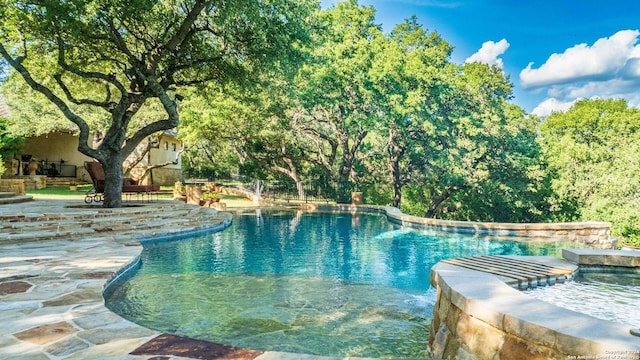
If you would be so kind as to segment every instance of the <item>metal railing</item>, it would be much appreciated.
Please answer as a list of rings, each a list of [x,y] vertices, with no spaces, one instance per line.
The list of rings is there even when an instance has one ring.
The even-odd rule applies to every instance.
[[[65,164],[65,162],[57,161],[49,161],[43,160],[38,162],[38,167],[36,171],[36,175],[45,175],[49,177],[76,177],[77,166],[68,164]],[[29,162],[23,162],[23,174],[29,174]]]
[[[323,186],[308,182],[303,183],[303,192],[302,197],[299,193],[295,182],[291,181],[284,181],[271,180],[267,181],[262,181],[262,190],[261,194],[262,198],[275,201],[300,202],[335,202],[336,189],[335,185]],[[215,181],[218,185],[237,188],[245,192],[255,194],[258,181],[240,176],[236,176],[231,179]]]

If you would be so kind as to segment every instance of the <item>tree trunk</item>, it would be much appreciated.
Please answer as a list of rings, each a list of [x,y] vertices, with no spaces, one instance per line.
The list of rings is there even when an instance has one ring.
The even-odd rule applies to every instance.
[[[306,196],[303,185],[302,181],[298,179],[295,180],[295,181],[298,194],[298,197],[301,201],[306,200]]]
[[[392,176],[392,184],[394,193],[393,202],[393,206],[400,209],[401,202],[401,198],[402,184],[400,168],[400,157],[396,155],[390,155],[389,160],[389,165],[391,170]]]
[[[281,167],[276,165],[272,166],[274,170],[282,173],[288,176],[295,182],[299,200],[304,201],[306,197],[304,190],[303,183],[299,176],[293,160],[285,157],[283,160],[287,164],[288,168]]]
[[[429,204],[429,209],[425,215],[425,217],[429,218],[433,218],[437,211],[440,205],[446,200],[455,192],[459,190],[463,189],[463,186],[454,186],[445,189],[442,194],[431,201],[430,206]]]
[[[103,207],[108,208],[118,208],[122,206],[122,190],[124,175],[123,177],[122,160],[116,157],[108,157],[105,161],[101,161],[105,174],[105,186]]]
[[[340,166],[338,172],[338,186],[337,201],[340,203],[350,203],[351,199],[351,193],[354,189],[354,185],[351,179],[351,175],[353,170],[354,164],[354,153],[351,151],[349,151],[348,140],[344,140],[341,144],[344,152],[343,153]]]
[[[399,137],[397,127],[392,125],[389,129],[389,141],[386,148],[388,156],[388,163],[392,178],[392,185],[394,193],[393,202],[393,206],[400,209],[402,193],[401,193],[403,185],[402,180],[402,176],[400,166],[400,162],[404,155],[407,149],[407,145],[403,146],[398,143],[398,139]]]

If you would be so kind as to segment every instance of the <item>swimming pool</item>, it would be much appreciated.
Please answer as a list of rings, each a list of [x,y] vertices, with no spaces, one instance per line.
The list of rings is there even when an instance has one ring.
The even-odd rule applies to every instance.
[[[640,312],[637,308],[640,304],[640,295],[638,291],[640,284],[640,272],[617,273],[597,272],[585,272],[579,271],[574,280],[553,286],[541,287],[525,291],[525,293],[538,299],[564,308],[592,316],[600,319],[638,327],[640,326]]]
[[[111,290],[105,302],[111,310],[134,322],[159,331],[246,348],[334,356],[389,357],[424,357],[435,296],[429,285],[430,268],[442,259],[478,255],[560,255],[561,247],[574,247],[566,243],[532,243],[474,238],[466,235],[423,232],[404,228],[390,223],[382,215],[313,213],[298,211],[253,211],[235,213],[232,226],[222,232],[195,237],[187,240],[146,243],[141,256],[142,264],[134,275]]]

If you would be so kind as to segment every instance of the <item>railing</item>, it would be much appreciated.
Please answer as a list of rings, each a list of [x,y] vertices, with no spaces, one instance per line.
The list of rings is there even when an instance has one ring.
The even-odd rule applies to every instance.
[[[336,187],[333,185],[322,187],[316,184],[310,183],[303,183],[303,192],[302,197],[299,193],[295,182],[291,181],[273,181],[262,181],[261,185],[262,187],[261,195],[263,199],[277,201],[317,202],[325,202],[327,203],[335,201]],[[255,194],[258,181],[239,176],[237,176],[231,179],[215,181],[218,185],[237,188],[249,193]]]
[[[335,192],[335,186],[323,187],[308,183],[303,183],[303,193],[301,197],[294,182],[271,181],[271,182],[266,183],[263,193],[263,197],[273,200],[297,201],[304,202],[327,202],[327,203],[335,201]]]
[[[49,177],[76,177],[77,175],[76,171],[78,166],[67,164],[62,161],[47,161],[43,160],[38,162],[38,167],[36,171],[36,175],[45,175]],[[23,162],[23,174],[29,174],[29,162]]]

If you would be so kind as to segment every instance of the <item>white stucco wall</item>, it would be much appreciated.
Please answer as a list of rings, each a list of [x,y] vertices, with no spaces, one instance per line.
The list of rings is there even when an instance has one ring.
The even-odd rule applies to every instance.
[[[178,153],[182,150],[182,142],[176,138],[162,134],[157,148],[152,148],[149,155],[151,165],[152,164],[158,164],[170,162],[178,160],[177,164],[171,164],[164,167],[166,169],[181,169],[181,158]]]
[[[85,161],[92,161],[93,159],[80,153],[77,149],[78,143],[78,136],[64,133],[52,133],[28,139],[22,149],[21,155],[28,154],[38,159],[57,163],[64,159],[64,165],[76,165],[76,177],[82,179],[91,180],[83,166]],[[182,142],[175,137],[164,134],[160,137],[160,141],[143,159],[138,165],[145,167],[151,164],[158,164],[172,162],[178,160],[177,164],[170,164],[165,166],[161,169],[154,169],[153,183],[171,184],[181,179],[181,160],[179,153],[182,148]],[[141,144],[137,150],[142,151],[146,148],[146,144]]]
[[[83,167],[84,162],[93,159],[77,151],[78,143],[78,137],[72,134],[60,133],[52,133],[29,139],[24,145],[21,154],[29,154],[35,157],[39,160],[44,160],[53,162],[57,162],[64,160],[64,165],[75,165],[77,168],[76,177],[81,178],[86,172]],[[85,180],[89,180],[88,175],[85,175]]]

